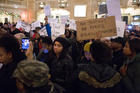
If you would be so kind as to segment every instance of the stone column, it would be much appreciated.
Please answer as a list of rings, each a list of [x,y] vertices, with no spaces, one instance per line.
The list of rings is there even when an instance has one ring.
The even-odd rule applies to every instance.
[[[30,23],[31,23],[36,20],[36,12],[35,7],[38,7],[36,6],[35,5],[35,0],[27,0],[27,22]]]
[[[12,17],[12,22],[14,22],[14,15],[10,16]]]

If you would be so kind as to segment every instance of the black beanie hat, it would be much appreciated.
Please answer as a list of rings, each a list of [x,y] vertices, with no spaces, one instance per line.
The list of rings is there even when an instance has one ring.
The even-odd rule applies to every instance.
[[[57,41],[62,44],[62,45],[64,49],[68,49],[70,45],[69,41],[66,39],[62,37],[57,37],[54,41],[54,43]]]

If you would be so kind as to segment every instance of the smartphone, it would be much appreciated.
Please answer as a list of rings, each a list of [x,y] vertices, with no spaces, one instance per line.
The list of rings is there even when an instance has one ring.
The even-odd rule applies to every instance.
[[[22,48],[23,50],[27,50],[29,48],[29,44],[30,40],[29,38],[22,38]]]
[[[127,29],[130,30],[134,29],[133,28],[133,26],[132,25],[128,25]]]

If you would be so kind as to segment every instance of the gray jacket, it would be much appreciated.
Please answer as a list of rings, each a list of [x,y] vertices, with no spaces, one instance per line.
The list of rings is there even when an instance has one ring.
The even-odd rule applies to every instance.
[[[140,93],[140,54],[137,54],[131,61],[128,66],[128,68],[126,74],[123,78],[122,80],[123,84],[126,89],[128,93]]]

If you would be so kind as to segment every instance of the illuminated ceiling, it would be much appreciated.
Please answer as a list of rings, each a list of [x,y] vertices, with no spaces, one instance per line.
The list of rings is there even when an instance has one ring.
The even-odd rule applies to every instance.
[[[26,8],[26,5],[27,5],[27,0],[0,0],[0,7],[9,7],[9,8]],[[69,2],[70,0],[35,0],[36,2],[45,2],[46,3],[52,4],[52,6],[54,6],[54,3],[51,2]],[[121,3],[121,6],[122,8],[125,8],[130,5],[130,3],[132,0],[120,0]],[[100,2],[100,1],[106,1],[106,0],[96,0],[96,1]],[[89,0],[89,1],[95,1],[95,0]],[[75,0],[76,1],[76,0]],[[87,1],[87,0],[86,0]],[[56,4],[56,3],[55,4]],[[58,4],[58,3],[57,3]],[[16,6],[15,6],[16,5]]]

